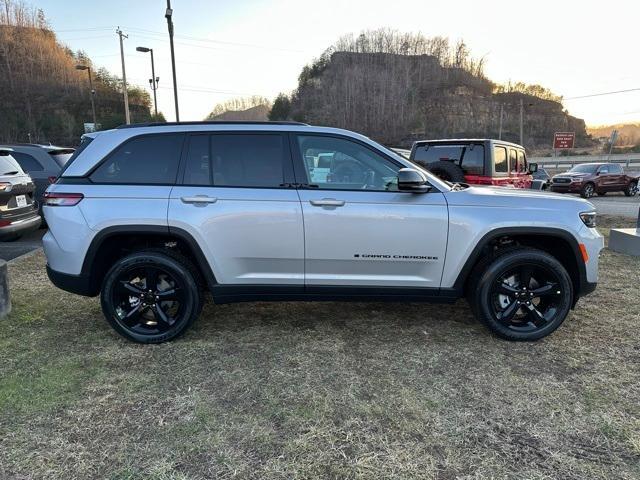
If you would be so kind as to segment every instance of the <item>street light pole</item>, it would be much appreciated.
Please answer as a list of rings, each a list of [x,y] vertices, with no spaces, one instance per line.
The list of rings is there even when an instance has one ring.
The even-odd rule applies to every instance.
[[[125,35],[119,28],[115,31],[119,35],[121,58],[123,78],[123,91],[125,110],[125,120],[126,124],[130,124],[130,116],[129,107],[127,86],[125,64],[123,46],[123,38],[128,38],[128,35]]]
[[[154,99],[154,106],[156,121],[158,116],[157,101],[157,94],[156,94],[158,78],[156,78],[155,73],[154,62],[153,49],[145,47],[137,47],[136,50],[144,53],[149,52],[151,55],[151,59],[152,77],[150,80],[151,87],[153,91]]]
[[[92,83],[92,79],[90,66],[80,65],[76,65],[76,70],[87,70],[88,74],[90,89],[90,96],[92,111],[92,115],[93,119],[94,127],[97,131],[97,123],[95,105],[94,99],[95,93]]]
[[[170,0],[167,0],[167,7],[165,15],[167,22],[170,40],[171,61],[172,65],[173,84],[174,90],[174,99],[175,105],[176,121],[179,122],[179,115],[178,98],[176,76],[175,58],[173,36],[173,32],[172,11],[170,3]]]

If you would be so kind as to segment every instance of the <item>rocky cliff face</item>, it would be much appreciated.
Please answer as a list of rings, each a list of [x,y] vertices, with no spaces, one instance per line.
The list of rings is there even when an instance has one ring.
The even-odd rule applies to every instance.
[[[494,84],[487,79],[455,67],[442,67],[435,57],[428,55],[402,55],[383,53],[358,53],[336,52],[326,62],[301,75],[299,88],[292,97],[292,117],[309,123],[335,126],[358,131],[389,145],[409,146],[413,140],[425,138],[484,137],[498,138],[500,131],[500,119],[502,106],[502,139],[520,142],[520,102],[523,106],[523,134],[525,146],[529,148],[551,147],[554,131],[576,131],[578,147],[591,145],[583,120],[568,115],[560,103],[520,93],[494,93]]]

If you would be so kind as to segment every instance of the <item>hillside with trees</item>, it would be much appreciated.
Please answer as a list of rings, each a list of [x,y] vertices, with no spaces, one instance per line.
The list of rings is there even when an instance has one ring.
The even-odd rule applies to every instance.
[[[497,86],[484,75],[484,59],[474,59],[465,43],[461,41],[453,45],[444,37],[427,38],[419,34],[405,34],[387,30],[378,30],[342,38],[315,61],[301,71],[297,89],[289,94],[282,93],[275,99],[270,115],[271,120],[294,120],[355,130],[389,145],[407,145],[419,138],[468,137],[499,137],[502,115],[502,139],[520,142],[520,106],[522,101],[524,145],[531,148],[550,146],[554,131],[576,131],[578,146],[592,145],[583,120],[570,116],[563,108],[560,97],[541,86],[518,83]]]
[[[92,122],[90,95],[87,72],[74,68],[79,64],[92,67],[97,119],[102,128],[110,128],[124,123],[124,110],[121,80],[104,69],[93,70],[92,61],[82,52],[73,52],[57,41],[55,34],[51,31],[42,10],[31,9],[20,2],[12,0],[0,0],[0,142],[35,142],[73,145],[78,143],[86,122]],[[151,120],[149,93],[136,87],[128,88],[129,102],[132,121],[138,122]]]

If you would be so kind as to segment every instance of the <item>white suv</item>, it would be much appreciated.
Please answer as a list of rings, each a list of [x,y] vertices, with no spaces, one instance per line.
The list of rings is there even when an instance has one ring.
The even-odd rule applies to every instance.
[[[450,302],[466,295],[476,316],[500,337],[516,340],[537,340],[558,328],[578,299],[596,287],[598,255],[604,240],[595,228],[595,208],[585,200],[538,192],[444,183],[407,159],[361,135],[344,130],[284,122],[274,123],[213,122],[133,125],[87,135],[78,151],[46,194],[44,212],[50,230],[43,239],[50,279],[60,288],[83,295],[100,295],[105,317],[121,335],[138,342],[155,343],[169,340],[184,332],[198,316],[207,289],[215,302],[315,300],[366,300]]]

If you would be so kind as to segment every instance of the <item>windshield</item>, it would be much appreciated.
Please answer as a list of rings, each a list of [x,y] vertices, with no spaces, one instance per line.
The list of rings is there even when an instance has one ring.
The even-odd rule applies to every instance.
[[[575,166],[569,170],[569,172],[576,173],[594,173],[597,171],[598,165],[588,164],[581,164],[583,165],[579,165]]]
[[[0,153],[0,175],[8,175],[23,174],[22,169],[12,156],[6,153]]]

